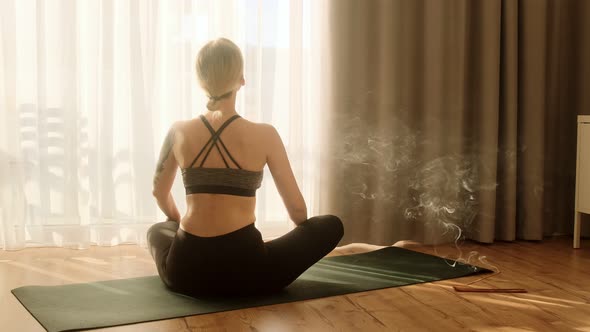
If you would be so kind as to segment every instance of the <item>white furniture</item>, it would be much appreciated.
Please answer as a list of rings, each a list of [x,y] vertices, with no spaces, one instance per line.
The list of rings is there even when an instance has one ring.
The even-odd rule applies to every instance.
[[[581,213],[590,214],[590,115],[580,115],[578,118],[577,130],[578,134],[577,139],[577,155],[576,178],[575,208],[574,233],[573,248],[580,248],[581,217]]]

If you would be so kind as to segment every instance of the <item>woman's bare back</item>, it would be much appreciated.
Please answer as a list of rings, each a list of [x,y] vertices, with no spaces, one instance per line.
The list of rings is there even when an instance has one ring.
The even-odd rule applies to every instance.
[[[256,198],[221,194],[215,194],[199,193],[186,196],[187,210],[181,221],[181,227],[186,231],[195,235],[208,237],[225,234],[255,222],[255,210]],[[253,171],[262,171],[266,163],[267,152],[264,148],[265,132],[265,126],[240,118],[231,123],[220,136],[226,148],[242,169]],[[180,168],[187,168],[192,162],[211,137],[211,133],[199,118],[177,123],[174,152]],[[201,167],[212,168],[226,168],[218,150],[214,147]],[[208,116],[206,117],[215,131],[230,117],[225,115],[215,120]],[[231,168],[238,168],[227,155],[225,151],[220,149]],[[203,158],[202,156],[193,167],[199,167]]]

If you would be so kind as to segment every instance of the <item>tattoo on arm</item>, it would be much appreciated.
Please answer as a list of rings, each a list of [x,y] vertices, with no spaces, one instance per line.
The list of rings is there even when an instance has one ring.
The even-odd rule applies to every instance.
[[[161,149],[160,154],[153,181],[154,185],[158,182],[159,177],[161,173],[164,169],[164,164],[173,148],[175,131],[174,128],[171,128],[168,133],[165,139]]]

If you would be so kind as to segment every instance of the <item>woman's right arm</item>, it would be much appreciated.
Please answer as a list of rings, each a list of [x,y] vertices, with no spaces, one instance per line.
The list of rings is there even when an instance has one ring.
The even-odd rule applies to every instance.
[[[307,208],[303,197],[300,191],[293,173],[291,167],[284,145],[278,133],[274,127],[270,125],[265,125],[267,131],[265,136],[268,138],[267,143],[268,148],[266,161],[270,170],[276,186],[288,212],[290,218],[294,223],[298,225],[307,219]]]

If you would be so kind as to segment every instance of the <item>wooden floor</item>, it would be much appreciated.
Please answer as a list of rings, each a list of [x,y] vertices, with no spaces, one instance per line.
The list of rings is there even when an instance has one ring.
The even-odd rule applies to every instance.
[[[456,331],[590,331],[590,240],[582,241],[582,249],[573,250],[569,236],[539,242],[498,243],[491,245],[465,243],[461,247],[463,257],[468,257],[471,251],[478,251],[474,259],[485,256],[487,261],[502,272],[472,286],[508,288],[526,288],[527,294],[496,294],[456,293],[452,287],[474,281],[482,276],[417,285],[262,307],[96,330],[113,332],[134,331]],[[29,249],[13,252],[0,251],[0,331],[45,331],[9,292],[12,288],[32,284],[53,285],[152,275],[157,272],[146,249],[131,245],[112,247],[95,247],[81,251],[55,248]],[[413,250],[457,257],[461,253],[452,247],[409,246]],[[337,249],[332,255],[356,253],[376,249],[369,245],[354,244]]]

